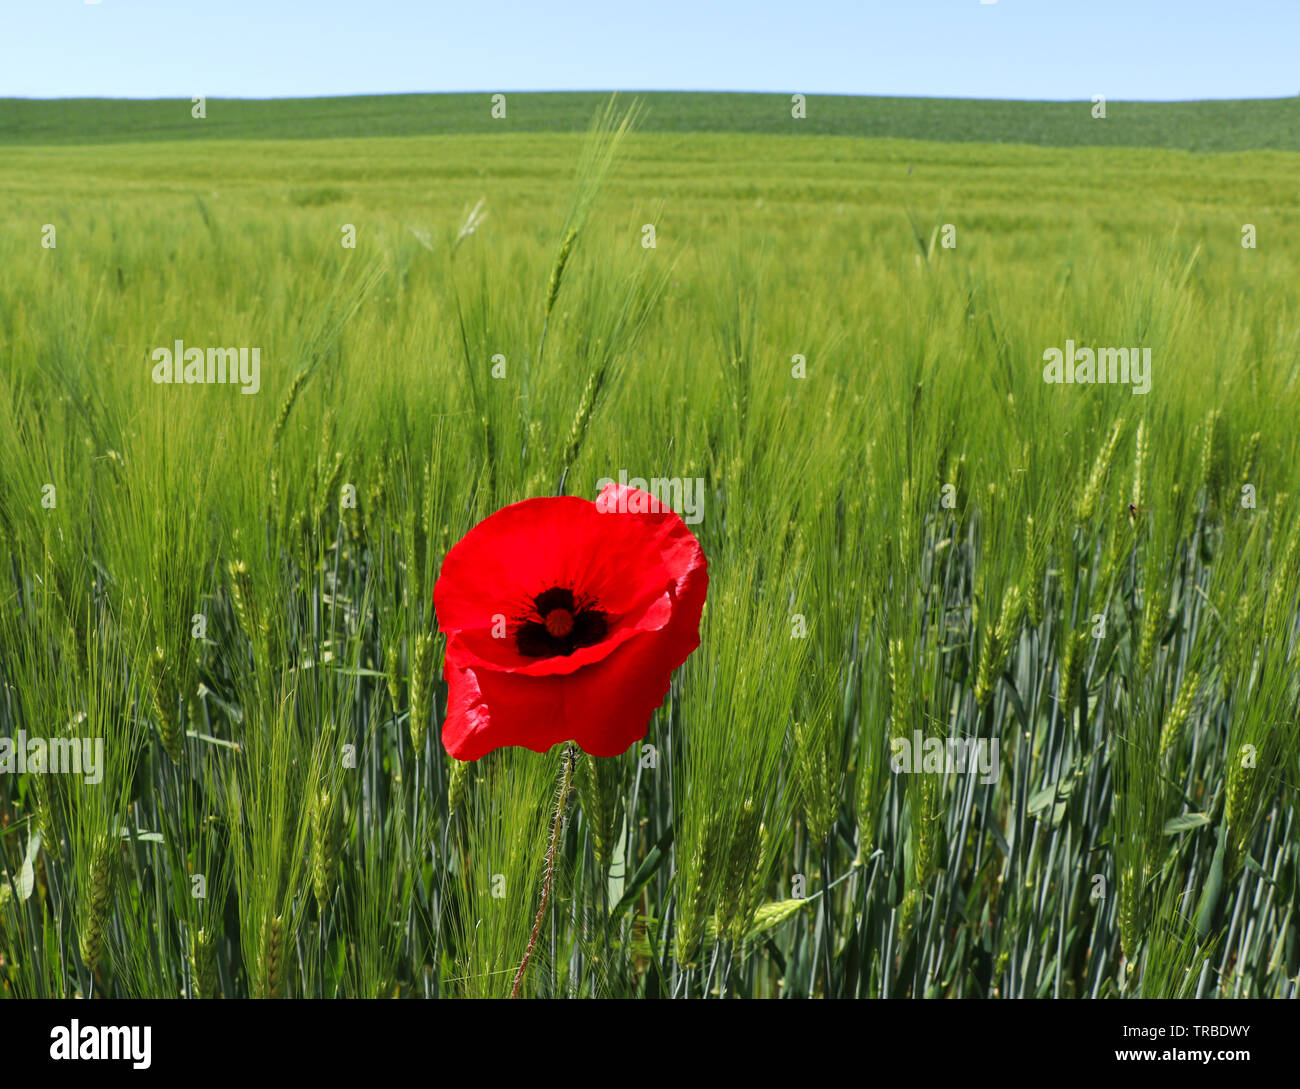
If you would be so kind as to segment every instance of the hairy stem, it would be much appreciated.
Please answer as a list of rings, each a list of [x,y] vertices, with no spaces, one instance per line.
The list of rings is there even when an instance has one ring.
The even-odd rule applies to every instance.
[[[566,749],[563,757],[559,791],[546,858],[545,872],[540,905],[525,953],[515,976],[510,998],[518,998],[524,976],[536,945],[548,906],[555,868],[555,861],[575,760],[575,750],[570,744]]]

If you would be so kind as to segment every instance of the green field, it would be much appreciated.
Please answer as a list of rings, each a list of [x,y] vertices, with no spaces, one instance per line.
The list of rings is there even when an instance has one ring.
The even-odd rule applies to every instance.
[[[804,118],[792,117],[792,95],[720,93],[643,92],[635,96],[645,108],[638,127],[642,132],[828,135],[950,142],[1015,143],[1065,147],[1094,145],[1172,148],[1197,151],[1279,150],[1300,151],[1300,99],[1181,102],[1108,102],[1105,119],[1092,117],[1093,103],[816,95],[806,97]],[[421,94],[263,100],[207,99],[204,119],[194,119],[191,100],[126,100],[96,99],[29,100],[0,98],[0,145],[88,144],[209,139],[322,139],[586,131],[593,114],[608,96],[599,93],[505,92],[505,117],[494,117],[490,94]]]
[[[522,989],[535,996],[1296,996],[1300,974],[1300,311],[1299,101],[1111,106],[1104,122],[1082,105],[811,98],[805,123],[781,96],[652,96],[630,136],[586,135],[596,96],[520,95],[496,124],[484,95],[208,104],[208,121],[190,120],[187,103],[0,103],[0,737],[104,739],[103,779],[0,771],[0,996],[501,996],[509,993],[537,914],[562,754],[509,749],[460,765],[438,743],[447,700],[431,593],[445,552],[476,523],[510,502],[559,491],[594,499],[601,477],[702,479],[710,589],[698,649],[678,672],[641,750],[577,762],[549,913]],[[152,352],[175,343],[260,348],[260,387],[155,384]],[[1045,383],[1044,352],[1067,346],[1150,348],[1150,387]],[[893,771],[890,741],[913,735],[997,742],[999,774]]]

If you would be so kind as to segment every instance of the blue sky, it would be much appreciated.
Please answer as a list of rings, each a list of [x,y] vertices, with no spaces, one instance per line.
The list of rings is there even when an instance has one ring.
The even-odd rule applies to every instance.
[[[638,90],[674,89],[1061,99],[1163,99],[1276,97],[1300,94],[1300,0],[999,0],[992,5],[973,0],[693,0],[460,0],[99,0],[0,0],[0,96],[253,97],[429,91]]]

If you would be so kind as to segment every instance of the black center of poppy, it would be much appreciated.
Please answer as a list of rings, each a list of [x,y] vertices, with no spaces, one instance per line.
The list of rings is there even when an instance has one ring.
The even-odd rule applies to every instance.
[[[576,597],[570,588],[555,587],[538,594],[533,601],[533,612],[518,620],[515,632],[516,645],[520,654],[530,657],[568,656],[581,647],[593,645],[605,637],[608,625],[606,613],[587,602]]]

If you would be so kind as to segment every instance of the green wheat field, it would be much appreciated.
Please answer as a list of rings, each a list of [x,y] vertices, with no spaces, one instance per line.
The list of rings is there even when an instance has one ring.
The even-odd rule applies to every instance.
[[[273,103],[144,104],[0,102],[0,994],[9,997],[506,997],[538,915],[553,819],[563,811],[550,902],[521,992],[538,997],[1296,997],[1300,986],[1300,286],[1297,102],[1157,105],[1015,104],[809,98],[802,122],[785,96],[512,96],[501,120],[485,95]],[[509,502],[563,492],[588,498],[618,475],[699,481],[710,584],[700,639],[641,743],[619,758],[578,757],[570,796],[556,797],[563,755],[507,748],[465,765],[443,753],[443,644],[430,600],[443,555],[476,523]],[[154,383],[152,353],[175,343],[260,349],[259,386]],[[1067,346],[1150,348],[1150,387],[1044,382],[1044,353]],[[997,751],[997,775],[895,767],[893,740],[918,737]],[[48,774],[5,756],[19,737],[104,743],[98,774]]]

